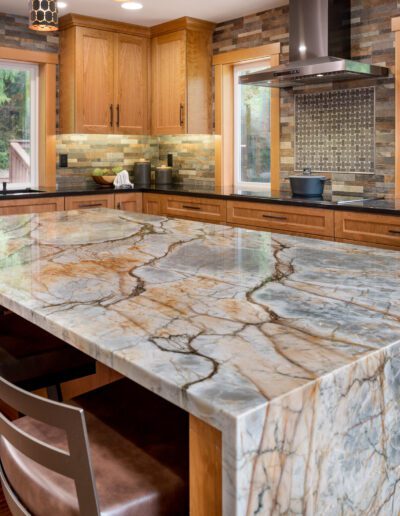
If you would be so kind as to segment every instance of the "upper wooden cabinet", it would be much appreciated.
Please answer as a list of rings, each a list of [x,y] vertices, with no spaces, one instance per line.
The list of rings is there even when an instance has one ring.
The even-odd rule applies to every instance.
[[[60,78],[60,129],[62,133],[127,134],[146,134],[149,130],[149,77],[150,35],[148,29],[131,25],[99,20],[77,15],[67,15],[61,19]]]
[[[186,17],[151,28],[152,43],[152,133],[156,135],[167,134],[208,134],[212,132],[212,32],[215,24]]]

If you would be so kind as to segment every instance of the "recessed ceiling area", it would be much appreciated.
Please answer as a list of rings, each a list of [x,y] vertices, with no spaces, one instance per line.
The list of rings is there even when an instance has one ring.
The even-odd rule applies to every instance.
[[[65,9],[60,10],[60,16],[70,12],[112,20],[150,26],[184,16],[189,16],[215,22],[221,22],[286,4],[287,0],[232,0],[140,0],[144,9],[131,11],[122,9],[120,3],[113,0],[64,0],[67,5]],[[0,12],[28,16],[28,0],[1,0]]]

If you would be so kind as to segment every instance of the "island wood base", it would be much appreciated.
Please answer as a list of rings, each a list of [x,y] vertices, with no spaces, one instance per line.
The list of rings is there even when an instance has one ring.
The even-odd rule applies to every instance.
[[[190,516],[222,516],[222,433],[194,416],[190,415],[189,432],[190,460]]]

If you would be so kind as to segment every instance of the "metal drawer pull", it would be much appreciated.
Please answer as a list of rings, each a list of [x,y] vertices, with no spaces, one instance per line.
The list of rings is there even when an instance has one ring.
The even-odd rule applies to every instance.
[[[103,207],[103,204],[101,203],[98,203],[94,204],[81,204],[80,203],[79,208],[88,208]]]
[[[287,217],[284,216],[274,215],[263,214],[262,216],[263,218],[267,218],[281,220],[287,220]]]
[[[391,234],[398,235],[400,235],[400,230],[389,230],[388,232]]]
[[[113,127],[114,121],[113,122],[114,114],[113,104],[111,104],[109,110],[110,108],[110,127]]]
[[[116,124],[119,129],[120,125],[120,105],[118,104],[116,109],[117,111],[117,119]]]
[[[180,115],[179,113],[180,121],[180,126],[183,127],[184,125],[184,106],[181,102],[180,107]]]
[[[201,208],[197,206],[187,205],[182,205],[182,208],[186,209],[195,210],[201,210]]]

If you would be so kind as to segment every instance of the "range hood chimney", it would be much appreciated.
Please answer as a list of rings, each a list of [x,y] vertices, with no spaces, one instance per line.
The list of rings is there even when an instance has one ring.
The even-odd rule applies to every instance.
[[[268,87],[290,87],[327,82],[365,78],[378,78],[388,76],[388,68],[381,67],[350,60],[351,48],[351,29],[350,25],[351,9],[351,0],[289,0],[289,64],[271,68],[240,77],[240,84],[253,84],[264,85]]]

